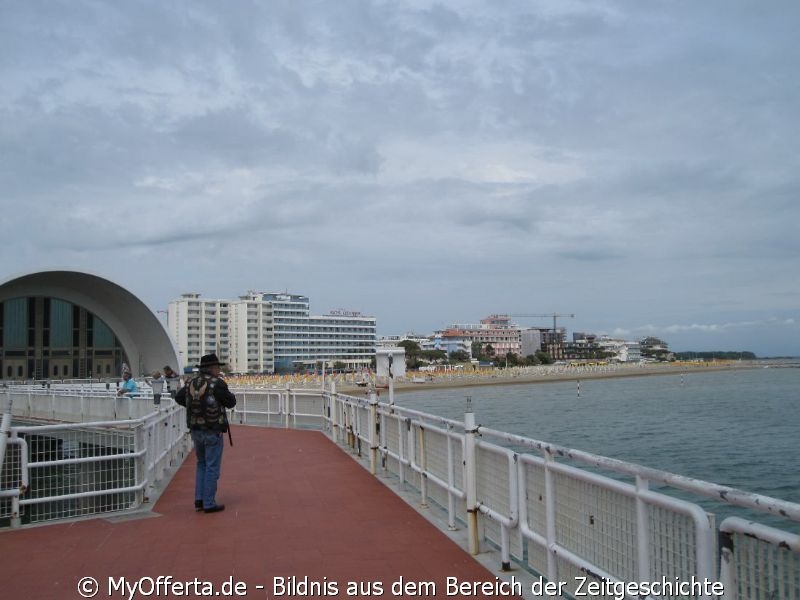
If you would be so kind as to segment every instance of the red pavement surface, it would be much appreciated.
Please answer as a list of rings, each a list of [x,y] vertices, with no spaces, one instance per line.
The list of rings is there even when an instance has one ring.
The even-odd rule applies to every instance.
[[[169,576],[180,582],[207,581],[215,584],[212,594],[222,591],[221,584],[230,580],[246,585],[246,598],[367,597],[366,593],[348,594],[348,582],[364,585],[381,581],[383,594],[373,593],[373,597],[397,598],[390,587],[402,577],[405,582],[434,582],[438,597],[446,597],[445,577],[456,577],[460,582],[495,581],[494,576],[319,432],[240,427],[233,428],[234,447],[226,446],[217,501],[226,504],[226,511],[214,514],[196,513],[193,508],[194,455],[185,461],[153,509],[160,516],[120,522],[97,519],[0,532],[0,599],[79,599],[78,584],[82,577],[93,577],[100,583],[96,598],[128,598],[132,596],[121,589],[110,593],[108,580],[125,577],[131,586],[142,578]],[[203,586],[180,589],[155,588],[150,597],[192,597],[203,593]],[[288,585],[294,576],[297,583],[318,582],[322,593]],[[275,587],[274,577],[284,577],[287,585]]]

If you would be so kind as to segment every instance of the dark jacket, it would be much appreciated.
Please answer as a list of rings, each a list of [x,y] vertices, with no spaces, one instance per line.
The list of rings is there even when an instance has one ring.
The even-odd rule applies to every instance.
[[[227,384],[220,377],[215,377],[209,373],[202,371],[190,379],[177,393],[174,400],[181,406],[187,407],[187,426],[191,429],[203,428],[223,432],[228,431],[228,422],[225,408],[233,408],[236,404],[236,397],[228,388]],[[202,377],[213,391],[213,395],[216,400],[222,407],[223,422],[206,425],[199,425],[191,423],[191,411],[188,410],[187,403],[190,399],[189,392],[189,383]]]

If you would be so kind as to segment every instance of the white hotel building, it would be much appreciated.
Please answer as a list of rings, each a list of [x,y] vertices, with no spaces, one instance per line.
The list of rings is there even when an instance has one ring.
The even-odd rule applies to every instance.
[[[199,293],[183,294],[180,299],[170,302],[168,313],[168,327],[176,343],[183,365],[190,366],[198,364],[201,356],[213,352],[223,361],[229,363],[231,372],[258,373],[294,370],[299,364],[313,365],[320,361],[341,362],[352,369],[369,365],[375,354],[376,342],[376,318],[349,311],[331,311],[329,315],[317,316],[310,315],[309,300],[306,296],[284,293],[260,293],[251,291],[235,300],[223,299],[201,299]]]

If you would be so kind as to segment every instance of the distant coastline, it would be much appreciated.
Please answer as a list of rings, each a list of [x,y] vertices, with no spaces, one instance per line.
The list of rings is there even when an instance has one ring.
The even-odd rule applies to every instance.
[[[394,388],[396,393],[434,389],[506,385],[524,385],[609,378],[658,376],[665,375],[680,375],[700,372],[727,371],[764,368],[764,364],[757,361],[719,361],[708,363],[665,363],[638,365],[612,365],[593,367],[563,367],[559,369],[552,368],[545,370],[540,367],[532,367],[521,369],[498,370],[490,374],[473,375],[469,374],[439,375],[421,382],[413,382],[413,375],[395,382]],[[350,394],[366,395],[368,389],[348,382],[337,383],[337,391]],[[379,395],[384,396],[389,392],[384,388],[378,388]]]
[[[507,369],[486,369],[427,373],[407,372],[406,376],[395,380],[394,387],[396,393],[436,389],[506,385],[524,385],[610,378],[676,375],[716,371],[729,371],[786,366],[800,366],[800,361],[794,359],[789,365],[784,361],[755,360],[751,361],[729,361],[650,363],[629,365],[624,363],[588,366],[555,366],[516,367]],[[318,389],[322,387],[322,376],[317,374],[294,374],[290,375],[247,375],[231,376],[227,379],[230,387],[252,389]],[[334,382],[337,392],[359,396],[366,396],[373,385],[382,400],[388,393],[387,380],[370,376],[366,381],[360,373],[325,375],[325,386],[328,390]]]

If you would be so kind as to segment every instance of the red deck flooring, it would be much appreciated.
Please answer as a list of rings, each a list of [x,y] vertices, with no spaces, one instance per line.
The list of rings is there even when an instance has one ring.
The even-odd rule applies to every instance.
[[[239,427],[233,429],[235,447],[226,445],[217,501],[226,504],[226,511],[214,514],[195,513],[193,506],[195,456],[189,455],[153,508],[157,516],[128,521],[94,519],[0,532],[0,599],[32,598],[37,600],[82,598],[76,586],[83,577],[94,577],[100,586],[96,598],[130,598],[128,591],[109,591],[109,577],[118,582],[123,576],[131,586],[142,578],[170,577],[180,582],[207,581],[216,585],[211,594],[221,591],[221,583],[232,580],[246,586],[246,598],[301,597],[363,597],[366,593],[348,594],[348,581],[363,585],[381,581],[382,593],[376,597],[396,597],[390,586],[402,577],[405,582],[434,582],[438,597],[446,597],[445,577],[454,577],[461,581],[496,581],[494,576],[319,432]],[[160,587],[150,597],[194,596],[193,590]],[[317,590],[304,589],[305,582],[321,584]],[[286,578],[284,587],[274,585],[274,577]],[[289,586],[291,576],[299,586]],[[145,578],[143,592],[151,584]]]

